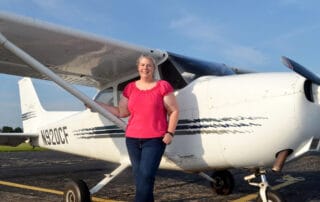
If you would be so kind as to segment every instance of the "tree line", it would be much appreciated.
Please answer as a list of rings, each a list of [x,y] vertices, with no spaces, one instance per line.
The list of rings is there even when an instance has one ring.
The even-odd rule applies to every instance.
[[[14,128],[9,126],[3,126],[1,130],[0,128],[0,132],[5,133],[22,133],[23,132],[22,128],[18,127]]]

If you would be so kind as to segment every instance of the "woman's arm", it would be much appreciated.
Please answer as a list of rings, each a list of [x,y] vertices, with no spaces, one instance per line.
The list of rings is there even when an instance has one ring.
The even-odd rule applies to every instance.
[[[123,96],[122,95],[118,105],[119,113],[119,117],[122,118],[127,117],[131,114],[130,113],[128,109],[128,99],[125,97]]]
[[[114,115],[120,118],[122,118],[126,117],[130,115],[130,112],[128,110],[128,99],[126,97],[122,96],[119,102],[118,106],[114,106],[106,104],[106,103],[101,102],[97,102],[97,104],[98,104],[105,109]]]
[[[164,97],[164,101],[165,107],[168,113],[169,118],[168,119],[168,125],[167,132],[171,132],[165,134],[163,141],[167,144],[170,144],[173,138],[173,137],[170,133],[175,134],[174,133],[178,122],[179,114],[179,109],[177,101],[175,96],[172,92]]]

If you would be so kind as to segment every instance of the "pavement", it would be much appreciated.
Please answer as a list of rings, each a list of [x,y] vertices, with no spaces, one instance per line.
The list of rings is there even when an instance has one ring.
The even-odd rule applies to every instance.
[[[26,202],[41,202],[45,201],[50,202],[62,201],[62,195],[65,185],[69,179],[83,179],[87,184],[90,189],[103,178],[105,174],[109,173],[119,165],[97,160],[51,151],[41,151],[39,152],[4,152],[0,153],[0,201],[9,202],[23,201]],[[232,169],[231,172],[234,176],[235,180],[235,188],[232,194],[225,196],[221,196],[214,193],[211,188],[209,182],[197,174],[185,173],[177,171],[159,170],[156,180],[155,189],[155,197],[156,201],[174,201],[178,202],[191,201],[214,201],[229,202],[254,201],[258,191],[257,187],[250,186],[247,182],[243,180],[244,176],[250,174],[248,170],[236,169]],[[295,161],[287,163],[280,175],[269,171],[267,174],[269,184],[289,202],[320,202],[320,154],[312,154]],[[133,180],[130,168],[128,168],[97,193],[93,195],[93,201],[132,201],[134,197],[134,189]]]

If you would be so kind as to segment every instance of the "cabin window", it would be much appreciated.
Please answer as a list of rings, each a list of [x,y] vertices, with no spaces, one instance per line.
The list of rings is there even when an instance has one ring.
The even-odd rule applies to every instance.
[[[114,104],[113,101],[113,89],[114,88],[110,87],[105,89],[101,91],[100,91],[94,99],[96,101],[102,102],[108,104],[112,105]]]
[[[122,93],[127,84],[129,84],[131,82],[139,79],[139,77],[135,77],[131,79],[126,81],[119,84],[118,83],[117,92],[117,97],[118,95],[117,99],[118,98],[117,100],[120,100],[120,98],[122,95]]]
[[[121,92],[123,91],[127,84],[129,84],[131,82],[139,79],[139,77],[135,77],[119,84],[118,85],[117,90]]]

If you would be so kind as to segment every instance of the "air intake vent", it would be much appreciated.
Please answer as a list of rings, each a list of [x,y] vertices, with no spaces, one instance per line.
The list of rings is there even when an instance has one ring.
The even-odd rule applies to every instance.
[[[310,80],[306,80],[304,83],[304,90],[307,101],[308,99],[310,102],[314,102],[312,88],[312,82]]]
[[[310,146],[310,150],[318,150],[319,143],[319,139],[318,138],[314,138],[312,141]]]

